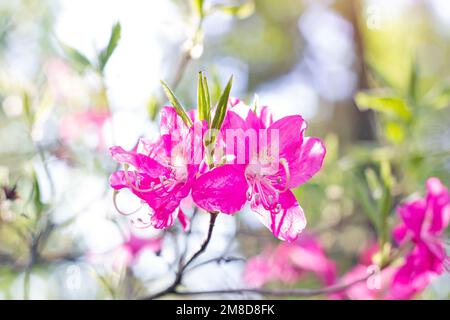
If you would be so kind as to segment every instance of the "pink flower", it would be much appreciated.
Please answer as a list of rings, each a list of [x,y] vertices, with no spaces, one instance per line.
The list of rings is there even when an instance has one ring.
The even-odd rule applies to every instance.
[[[162,238],[145,238],[139,237],[131,233],[130,238],[120,246],[119,251],[122,252],[125,264],[128,265],[132,265],[136,260],[139,256],[143,250],[149,250],[155,253],[160,252],[162,247]]]
[[[254,287],[259,287],[269,282],[277,280],[289,284],[294,283],[300,279],[306,272],[312,272],[325,284],[330,285],[335,282],[336,272],[336,266],[334,262],[327,257],[319,242],[311,236],[303,237],[292,243],[283,243],[274,249],[267,248],[264,253],[249,260],[246,266],[244,277],[245,282]]]
[[[239,211],[248,200],[252,209],[257,215],[263,224],[272,231],[275,236],[282,240],[295,241],[306,225],[306,220],[302,209],[290,189],[295,188],[309,180],[312,176],[320,170],[325,154],[325,147],[319,139],[315,138],[305,137],[306,123],[300,116],[289,116],[272,123],[271,117],[264,108],[259,116],[247,106],[239,103],[227,111],[222,130],[222,144],[225,140],[226,156],[233,155],[233,161],[215,168],[199,177],[194,184],[192,195],[197,205],[208,211],[216,211],[232,214]]]
[[[388,267],[375,274],[364,281],[361,281],[349,287],[342,293],[337,293],[330,295],[330,298],[335,299],[341,299],[346,298],[354,300],[378,300],[382,299],[386,300],[397,299],[409,299],[414,292],[410,291],[401,296],[392,292],[392,286],[393,278],[398,269],[397,267]],[[341,278],[341,283],[346,284],[353,283],[370,275],[375,269],[363,264],[358,264]]]
[[[77,139],[87,130],[91,130],[97,137],[98,142],[97,144],[98,148],[104,148],[104,136],[102,131],[104,126],[106,122],[110,117],[110,113],[106,111],[87,110],[87,111],[81,112],[69,115],[62,120],[59,129],[59,134],[64,143],[75,142],[73,141]]]
[[[238,100],[231,100],[221,129],[215,140],[214,158],[205,158],[204,139],[211,135],[205,136],[206,122],[197,120],[195,111],[188,113],[193,125],[188,127],[176,113],[174,108],[166,107],[161,110],[160,136],[154,141],[141,139],[133,150],[127,151],[118,146],[110,148],[113,158],[124,166],[124,170],[118,171],[111,175],[110,184],[116,190],[127,188],[142,200],[150,209],[148,222],[143,224],[160,229],[170,227],[178,216],[185,229],[190,225],[180,207],[180,202],[191,195],[195,204],[206,211],[232,214],[240,210],[246,202],[250,201],[251,207],[263,223],[279,238],[283,240],[294,241],[306,225],[304,214],[294,195],[290,190],[307,181],[321,168],[326,149],[318,138],[303,137],[307,125],[300,116],[290,116],[274,122],[266,106],[257,114]],[[244,129],[255,135],[253,141],[246,138]]]
[[[411,241],[414,243],[414,247],[407,257],[405,263],[399,270],[394,279],[396,290],[401,291],[406,287],[412,287],[419,291],[427,286],[431,277],[441,273],[447,268],[449,261],[441,236],[449,224],[450,218],[450,194],[447,188],[436,178],[429,178],[426,183],[427,193],[426,198],[411,201],[404,203],[398,210],[402,222],[394,229],[393,234],[394,239],[401,245]]]
[[[203,123],[196,121],[192,127],[187,127],[172,107],[165,107],[161,112],[161,136],[154,142],[141,139],[136,147],[129,152],[117,146],[110,149],[113,157],[116,161],[124,165],[124,169],[113,173],[110,178],[110,184],[116,191],[126,187],[142,200],[149,208],[149,221],[143,224],[161,229],[170,227],[178,217],[184,228],[188,228],[189,222],[180,207],[180,202],[189,195],[192,186],[199,167],[199,163],[203,153],[202,145]]]
[[[344,299],[346,298],[354,300],[367,300],[388,299],[391,294],[391,289],[393,277],[398,268],[399,267],[389,267],[382,270],[376,265],[374,264],[373,259],[380,249],[378,244],[374,243],[365,248],[360,255],[358,264],[349,271],[340,279],[340,283],[344,284],[348,284],[368,277],[371,273],[375,272],[375,274],[366,280],[354,284],[342,292],[334,293],[330,295],[330,299]]]
[[[348,272],[341,278],[340,283],[347,284],[366,278],[365,280],[352,285],[344,291],[330,295],[331,299],[342,299],[346,298],[354,300],[400,300],[411,299],[418,293],[424,290],[428,283],[417,286],[410,284],[406,286],[398,286],[398,276],[402,269],[409,262],[403,262],[399,264],[395,262],[381,270],[373,261],[374,256],[379,253],[379,248],[378,244],[372,244],[363,251],[360,256],[359,263]]]

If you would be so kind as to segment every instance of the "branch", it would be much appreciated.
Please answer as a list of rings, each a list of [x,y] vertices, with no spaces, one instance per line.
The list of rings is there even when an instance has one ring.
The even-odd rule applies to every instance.
[[[202,266],[215,262],[219,264],[223,262],[223,263],[238,262],[245,262],[246,260],[245,258],[239,257],[235,257],[229,256],[231,257],[221,257],[215,258],[201,262],[193,266],[186,270],[187,272]]]
[[[158,298],[168,294],[172,294],[177,293],[177,287],[181,284],[184,273],[187,267],[199,256],[205,251],[211,239],[212,234],[218,213],[212,212],[210,215],[210,220],[208,232],[206,238],[202,244],[199,250],[195,252],[192,256],[187,262],[183,264],[181,258],[180,263],[180,267],[176,275],[174,282],[167,288],[159,292],[148,297],[145,297],[144,300],[150,300]]]
[[[276,297],[284,297],[288,296],[305,297],[317,296],[318,295],[335,293],[346,289],[352,286],[361,282],[365,281],[373,275],[372,273],[362,278],[358,279],[346,284],[334,285],[322,288],[314,289],[301,289],[279,290],[274,290],[259,288],[226,289],[218,290],[194,291],[176,291],[172,293],[180,296],[199,295],[224,294],[235,294],[252,293]]]

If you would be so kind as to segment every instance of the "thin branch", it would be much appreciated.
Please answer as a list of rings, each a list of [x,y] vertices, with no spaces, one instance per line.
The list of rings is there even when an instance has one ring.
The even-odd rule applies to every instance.
[[[150,300],[158,298],[168,294],[177,293],[177,287],[181,284],[184,273],[187,267],[199,256],[205,251],[211,239],[215,223],[218,213],[210,213],[210,220],[209,227],[206,238],[202,244],[199,250],[195,252],[192,256],[187,262],[183,264],[182,259],[180,259],[180,266],[175,278],[174,282],[167,288],[159,292],[148,297],[143,298],[146,300]]]
[[[172,293],[181,296],[200,295],[227,294],[238,294],[251,293],[264,295],[268,296],[279,297],[293,296],[298,297],[308,297],[339,292],[344,290],[352,286],[361,282],[365,281],[373,275],[372,272],[371,274],[346,284],[334,285],[322,288],[314,289],[299,289],[279,290],[275,290],[259,288],[226,289],[218,290],[194,291],[176,291]]]
[[[227,257],[221,256],[223,257],[219,257],[207,260],[197,264],[193,266],[186,270],[187,272],[202,266],[212,263],[217,262],[218,264],[222,262],[226,263],[233,262],[245,262],[246,260],[245,258],[239,257]]]

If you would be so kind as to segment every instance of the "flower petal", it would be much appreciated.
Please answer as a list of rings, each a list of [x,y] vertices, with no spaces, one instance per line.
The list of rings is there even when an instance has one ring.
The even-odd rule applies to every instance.
[[[110,148],[111,155],[116,161],[122,164],[128,164],[132,166],[140,172],[144,172],[152,177],[157,177],[169,174],[169,170],[163,166],[155,160],[143,154],[138,153],[134,152],[129,152],[118,146],[115,146]]]
[[[294,161],[289,162],[289,158],[288,160],[290,172],[289,187],[292,188],[299,186],[307,181],[312,177],[321,169],[326,152],[325,147],[320,139],[310,137],[306,137],[303,141],[300,152],[299,157],[295,158]]]
[[[279,194],[279,202],[281,206],[281,212],[275,213],[265,210],[262,205],[251,207],[257,213],[260,220],[266,227],[272,231],[275,236],[281,240],[286,240],[290,242],[295,241],[306,226],[306,219],[303,211],[292,192],[289,190]]]
[[[184,231],[188,231],[190,227],[190,220],[185,214],[182,210],[180,206],[178,209],[178,218],[182,226],[183,230]]]
[[[246,192],[248,188],[244,173],[244,166],[238,165],[230,165],[226,164],[216,168],[200,176],[194,184],[192,191],[192,196],[195,203],[203,209],[209,212],[222,212],[228,214],[232,214],[240,210],[246,201]]]

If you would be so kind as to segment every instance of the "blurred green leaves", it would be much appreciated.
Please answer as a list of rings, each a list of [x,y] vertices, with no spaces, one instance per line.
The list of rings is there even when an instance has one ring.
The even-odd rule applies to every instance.
[[[60,45],[64,52],[64,53],[70,61],[72,65],[77,71],[81,73],[85,71],[87,68],[92,67],[92,65],[88,58],[79,51],[76,49],[61,42],[60,41]]]
[[[85,72],[87,69],[91,69],[100,73],[103,74],[105,68],[112,55],[117,47],[121,37],[121,26],[118,21],[112,28],[110,36],[108,43],[105,48],[101,49],[97,56],[96,61],[90,61],[85,55],[75,48],[61,42],[60,41],[60,45],[65,55],[71,63],[76,70],[81,73]]]
[[[193,0],[193,4],[196,12],[198,16],[202,18],[204,16],[204,12],[203,8],[204,4],[204,0]]]
[[[355,101],[360,110],[367,110],[369,109],[379,113],[383,116],[384,124],[383,130],[387,140],[393,143],[398,144],[403,142],[407,134],[407,128],[413,120],[413,114],[412,110],[405,100],[400,97],[388,92],[382,92],[373,90],[375,91],[360,91],[355,97]]]
[[[112,28],[110,38],[108,43],[106,47],[102,50],[100,52],[98,56],[98,67],[101,72],[103,72],[106,65],[112,55],[118,44],[121,36],[121,26],[119,22],[117,22]]]
[[[240,19],[244,19],[250,16],[254,13],[255,9],[255,4],[253,0],[248,0],[250,1],[245,1],[244,3],[236,5],[227,5],[219,4],[213,7],[215,9],[224,13],[231,15]]]
[[[406,122],[410,121],[412,117],[412,113],[409,107],[406,102],[399,97],[383,93],[369,92],[359,92],[355,97],[355,101],[358,107],[362,110],[372,109],[373,110],[382,113],[391,119],[395,119]]]

